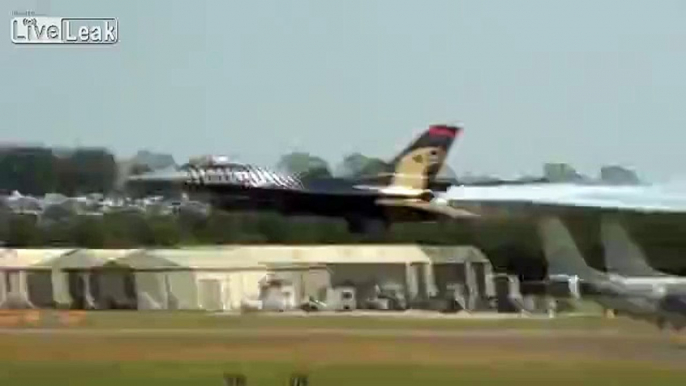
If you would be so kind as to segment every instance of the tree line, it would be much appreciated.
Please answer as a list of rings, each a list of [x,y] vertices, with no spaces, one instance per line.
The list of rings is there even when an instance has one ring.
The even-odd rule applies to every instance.
[[[49,224],[34,216],[0,213],[0,239],[7,247],[55,247],[134,248],[150,246],[166,246],[256,243],[285,244],[396,243],[418,243],[440,245],[472,244],[485,251],[497,267],[509,267],[516,264],[534,267],[527,270],[537,270],[541,263],[542,253],[534,224],[520,221],[480,221],[442,222],[427,224],[394,224],[389,232],[381,238],[350,234],[344,221],[309,217],[284,217],[274,213],[232,213],[212,212],[208,218],[189,212],[171,216],[123,212],[104,214],[100,216],[74,216]],[[68,150],[58,150],[42,147],[0,148],[0,189],[7,193],[16,190],[23,194],[40,196],[46,193],[59,193],[70,196],[97,192],[107,194],[123,191],[122,180],[128,175],[176,165],[172,156],[142,151],[130,160],[117,160],[109,150],[100,148],[80,148]],[[686,247],[686,224],[682,218],[657,216],[648,220],[644,218],[634,221],[635,233],[658,265],[669,267],[686,265],[686,259],[677,257]],[[322,158],[304,152],[293,152],[281,157],[275,168],[294,173],[324,177],[333,175],[347,177],[372,175],[389,167],[383,160],[356,153],[347,156],[334,169]],[[597,239],[597,220],[583,219],[575,223],[577,234],[587,234],[579,242],[592,263],[602,268],[602,250]],[[544,164],[544,176],[551,181],[584,181],[590,178],[577,173],[570,165],[559,163]],[[607,166],[602,169],[597,179],[607,183],[638,183],[638,177],[631,171],[618,166]],[[446,169],[443,174],[444,179],[457,181],[454,171]],[[488,178],[471,176],[471,180]]]
[[[109,194],[126,188],[123,183],[127,176],[148,172],[167,167],[177,166],[172,156],[141,151],[130,160],[117,160],[110,150],[102,148],[55,149],[38,146],[23,146],[0,148],[0,190],[6,192],[17,191],[25,195],[43,195],[47,193],[57,193],[69,196],[91,193]],[[330,177],[335,174],[346,177],[376,174],[387,169],[388,165],[382,160],[357,153],[349,154],[334,171],[323,158],[303,152],[293,152],[282,156],[275,168],[288,172],[300,174],[306,177]]]
[[[383,235],[364,235],[349,233],[345,221],[318,217],[286,217],[276,213],[249,213],[212,211],[208,216],[182,211],[173,215],[160,215],[131,212],[108,213],[101,216],[72,216],[58,221],[44,222],[37,216],[13,214],[0,216],[0,240],[4,240],[5,247],[18,248],[117,248],[174,247],[198,245],[273,244],[379,244],[472,245],[482,250],[499,271],[527,273],[536,277],[545,271],[544,255],[534,222],[529,219],[455,220],[430,223],[396,223]],[[654,265],[670,272],[686,274],[686,260],[682,253],[686,248],[686,222],[683,216],[671,217],[638,215],[627,222],[634,237],[642,246]],[[603,251],[599,236],[599,220],[592,215],[581,214],[565,218],[589,264],[599,269],[604,269]]]
[[[20,147],[0,150],[0,189],[6,192],[17,191],[25,195],[43,195],[47,193],[59,193],[69,196],[91,193],[108,193],[113,190],[117,175],[117,162],[113,154],[105,149],[93,148],[82,148],[62,151],[43,147]]]
[[[124,180],[130,175],[143,173],[167,167],[178,166],[171,155],[141,151],[132,158],[117,160],[111,151],[105,148],[55,149],[37,146],[0,148],[0,190],[6,192],[17,191],[26,195],[43,195],[47,193],[58,193],[69,196],[92,193],[100,193],[107,194],[125,191]],[[352,178],[375,175],[389,169],[390,165],[381,159],[357,153],[348,154],[337,166],[333,167],[321,157],[305,152],[291,152],[280,157],[275,169],[298,174],[306,178],[329,177],[333,176]],[[549,163],[544,165],[542,175],[546,180],[575,182],[597,180],[607,183],[638,183],[639,179],[634,172],[619,166],[604,166],[596,179],[579,174],[572,166],[562,163]],[[460,182],[455,172],[447,164],[439,174],[439,179],[449,183]],[[490,180],[496,180],[488,176],[465,175],[464,182]]]
[[[0,240],[4,240],[4,248],[69,248],[120,249],[153,247],[168,248],[197,245],[276,244],[317,245],[328,244],[409,244],[438,245],[474,245],[483,249],[497,266],[507,270],[507,256],[533,259],[539,252],[535,239],[534,229],[525,224],[503,223],[488,224],[468,221],[427,223],[395,223],[384,235],[365,235],[350,233],[344,220],[307,216],[288,217],[275,213],[264,212],[254,213],[213,211],[207,216],[188,211],[170,215],[158,215],[124,211],[96,216],[71,216],[58,221],[43,221],[37,216],[10,213],[0,217]]]

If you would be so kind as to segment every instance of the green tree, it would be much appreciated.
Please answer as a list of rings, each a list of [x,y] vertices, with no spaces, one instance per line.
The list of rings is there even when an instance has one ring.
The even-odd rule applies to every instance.
[[[34,216],[22,215],[13,215],[10,219],[5,243],[8,247],[17,248],[25,248],[40,245],[40,234],[36,224],[36,219]]]
[[[600,180],[605,183],[611,184],[622,185],[633,185],[640,184],[640,179],[634,171],[621,166],[615,165],[609,166],[603,166],[600,171]]]
[[[389,164],[382,160],[377,158],[368,158],[366,163],[356,176],[359,177],[375,176],[387,172],[391,172],[391,168]]]
[[[158,246],[170,247],[178,245],[181,241],[181,232],[175,217],[173,216],[149,216],[147,219],[152,237],[152,244]]]
[[[577,172],[573,167],[565,163],[546,163],[544,166],[544,176],[552,182],[579,182],[585,179],[582,175]]]
[[[346,156],[338,168],[338,172],[342,177],[351,178],[355,178],[365,176],[374,176],[389,170],[389,165],[381,159],[369,157],[357,152]]]
[[[84,194],[96,192],[104,193],[108,193],[112,191],[117,175],[117,163],[112,153],[105,149],[95,148],[91,149],[87,148],[82,148],[75,151],[70,158],[70,162],[76,176],[76,185],[77,193]]]
[[[300,174],[301,178],[306,180],[308,179],[331,178],[332,176],[330,171],[325,167],[314,167]]]
[[[139,175],[151,172],[153,171],[153,169],[147,165],[143,164],[133,163],[128,169],[128,175],[131,176]]]
[[[113,190],[117,179],[118,167],[114,155],[107,150],[100,148],[79,148],[75,149],[62,149],[53,151],[53,169],[57,177],[55,192],[70,196],[92,193],[108,193]]]
[[[295,174],[303,174],[314,169],[325,169],[330,172],[329,164],[323,159],[304,152],[292,152],[281,157],[277,165],[277,168],[284,171]]]
[[[0,189],[8,191],[16,190],[26,195],[42,195],[56,190],[58,177],[55,171],[54,158],[51,149],[40,147],[18,147],[14,148],[8,148],[0,150]]]
[[[437,179],[453,181],[457,181],[457,175],[455,171],[448,165],[444,164],[438,172],[437,175]]]
[[[103,225],[106,231],[106,240],[105,244],[107,248],[134,248],[142,246],[153,245],[154,238],[144,214],[137,211],[120,211],[122,212],[110,213],[103,215]]]
[[[136,154],[131,161],[135,164],[142,165],[151,170],[155,170],[167,168],[177,166],[173,156],[169,154],[165,154],[157,153],[146,150],[139,150]]]
[[[95,249],[104,247],[106,243],[106,231],[102,219],[98,217],[78,217],[73,220],[70,231],[73,245],[84,248],[91,248]]]

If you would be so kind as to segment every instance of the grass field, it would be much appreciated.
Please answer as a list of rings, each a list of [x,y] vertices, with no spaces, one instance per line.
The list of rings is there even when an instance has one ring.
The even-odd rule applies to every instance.
[[[286,385],[292,372],[309,373],[309,385],[407,385],[421,383],[425,385],[499,384],[525,381],[530,385],[686,385],[686,348],[659,334],[650,326],[624,319],[564,318],[549,320],[508,319],[504,320],[432,319],[331,316],[301,317],[249,315],[243,316],[217,316],[198,313],[169,313],[102,312],[84,314],[78,323],[64,326],[56,314],[46,313],[31,326],[5,327],[0,336],[0,385],[222,385],[224,372],[245,374],[248,385]]]

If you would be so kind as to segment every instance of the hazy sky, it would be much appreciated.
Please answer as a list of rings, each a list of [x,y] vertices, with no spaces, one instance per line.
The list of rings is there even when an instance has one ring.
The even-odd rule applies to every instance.
[[[544,161],[570,162],[583,172],[595,174],[601,164],[618,163],[633,167],[653,181],[686,174],[686,1],[588,1],[327,0],[148,0],[128,1],[58,0],[0,1],[8,29],[12,11],[33,10],[53,17],[119,17],[121,39],[116,46],[14,46],[7,35],[0,42],[0,141],[39,141],[49,145],[104,145],[125,157],[142,148],[173,153],[179,162],[192,155],[211,153],[232,154],[242,161],[273,165],[281,154],[291,150],[311,151],[336,165],[345,153],[356,151],[388,159],[430,123],[462,122],[466,131],[451,153],[449,164],[457,171],[511,176],[521,172],[539,172]]]

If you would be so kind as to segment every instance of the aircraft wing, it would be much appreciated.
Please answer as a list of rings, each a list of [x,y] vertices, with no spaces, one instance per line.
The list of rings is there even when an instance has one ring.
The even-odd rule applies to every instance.
[[[668,188],[664,186],[612,186],[564,184],[549,183],[545,184],[502,185],[498,186],[453,186],[444,193],[437,196],[436,200],[442,204],[474,211],[480,211],[491,209],[516,212],[542,210],[554,211],[569,209],[577,209],[607,211],[619,211],[645,213],[686,214],[686,189],[678,190]]]

